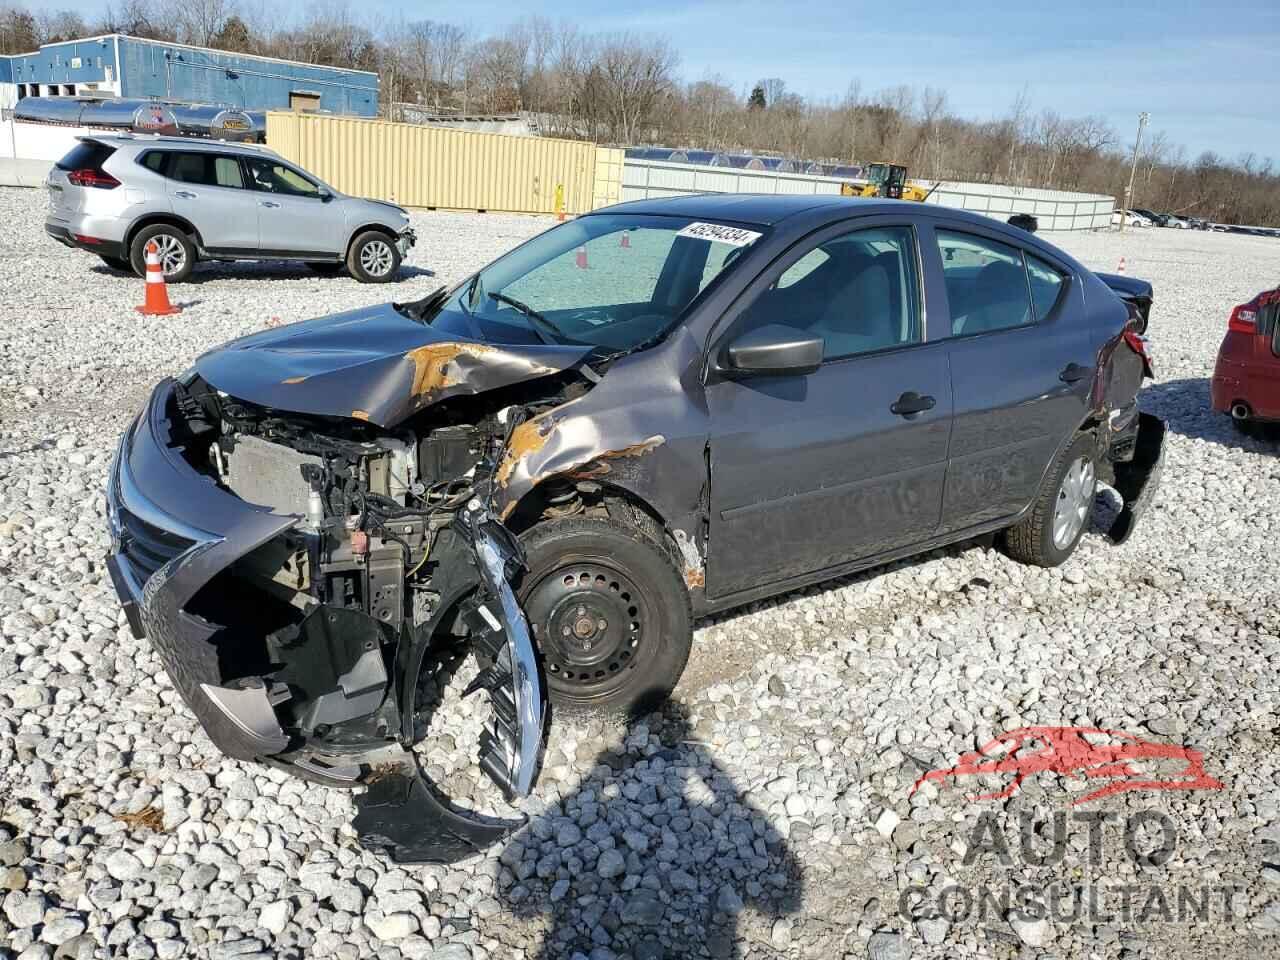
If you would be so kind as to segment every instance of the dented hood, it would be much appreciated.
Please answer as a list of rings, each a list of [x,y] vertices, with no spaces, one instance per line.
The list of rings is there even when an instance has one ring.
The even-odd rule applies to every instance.
[[[470,340],[443,333],[399,313],[390,303],[310,320],[249,335],[204,354],[195,363],[196,372],[213,387],[237,399],[287,412],[359,419],[390,428],[428,405],[455,396],[473,394],[561,372],[577,364],[591,349],[585,346],[537,345]]]

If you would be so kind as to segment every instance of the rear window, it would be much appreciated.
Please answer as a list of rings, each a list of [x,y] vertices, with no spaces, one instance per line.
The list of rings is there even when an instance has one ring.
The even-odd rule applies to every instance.
[[[238,160],[232,157],[202,152],[185,153],[177,152],[170,155],[166,175],[169,179],[190,184],[236,188],[242,188],[244,184]]]
[[[166,163],[169,154],[162,151],[150,151],[141,158],[140,163],[151,171],[164,176]]]
[[[59,169],[70,171],[84,169],[100,169],[102,164],[115,152],[114,148],[95,141],[81,141],[60,160],[55,164]]]

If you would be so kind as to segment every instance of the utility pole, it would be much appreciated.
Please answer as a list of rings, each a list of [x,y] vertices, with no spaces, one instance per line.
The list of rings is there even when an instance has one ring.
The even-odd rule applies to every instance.
[[[1125,190],[1119,231],[1124,232],[1129,213],[1129,207],[1132,196],[1138,158],[1143,131],[1150,118],[1150,114],[1144,111],[1139,114],[1137,134],[1133,155],[1130,178]]]

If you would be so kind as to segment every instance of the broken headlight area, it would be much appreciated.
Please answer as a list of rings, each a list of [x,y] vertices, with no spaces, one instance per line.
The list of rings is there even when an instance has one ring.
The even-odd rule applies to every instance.
[[[528,794],[536,781],[545,731],[545,695],[529,630],[509,584],[523,561],[517,540],[488,513],[488,481],[507,432],[494,415],[482,415],[469,424],[440,417],[430,429],[393,433],[360,422],[301,417],[238,403],[195,379],[160,386],[149,410],[122,443],[109,494],[113,531],[112,569],[122,601],[137,611],[138,629],[151,639],[178,688],[217,745],[232,756],[274,764],[321,783],[369,788],[356,800],[361,841],[399,860],[454,860],[494,842],[511,826],[460,814],[438,799],[423,778],[411,750],[431,733],[431,710],[419,696],[419,678],[471,654],[479,667],[464,694],[488,699],[488,724],[477,745],[477,764],[509,800]],[[150,518],[153,544],[116,525],[136,512]],[[173,513],[211,521],[181,542],[164,531],[183,526]],[[148,501],[142,491],[162,488],[162,504]]]

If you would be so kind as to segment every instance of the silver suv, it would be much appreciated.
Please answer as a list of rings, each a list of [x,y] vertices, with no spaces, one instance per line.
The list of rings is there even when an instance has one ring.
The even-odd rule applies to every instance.
[[[95,253],[113,268],[144,274],[146,242],[155,240],[167,281],[185,281],[198,260],[284,259],[304,262],[321,274],[337,274],[345,265],[357,280],[372,283],[393,280],[408,249],[416,240],[407,212],[394,204],[346,196],[267,149],[251,145],[143,135],[79,136],[77,145],[51,169],[46,182],[50,206],[45,231],[61,243]]]

